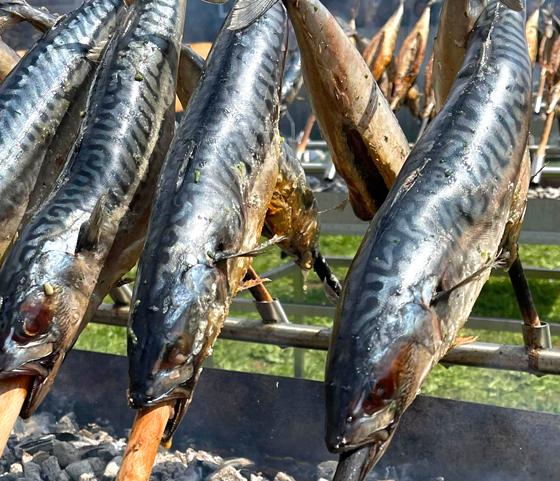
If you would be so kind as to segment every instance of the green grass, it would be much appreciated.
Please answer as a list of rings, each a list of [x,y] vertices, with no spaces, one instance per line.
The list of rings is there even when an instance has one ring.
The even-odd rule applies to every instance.
[[[435,396],[534,410],[560,413],[560,377],[548,376],[538,378],[528,374],[456,366],[447,368],[438,365],[432,372],[423,387],[423,393]],[[294,376],[294,349],[282,349],[272,346],[223,340],[217,340],[212,358],[212,365],[219,368],[286,376]],[[474,315],[515,318],[520,316],[508,278],[493,277],[486,284],[473,310]],[[118,354],[126,354],[126,329],[91,324],[84,331],[77,344],[78,348]],[[530,284],[542,318],[554,322],[560,322],[560,282],[556,281],[530,279]],[[522,245],[520,251],[525,265],[553,268],[560,267],[560,247]],[[321,243],[323,254],[353,256],[361,241],[357,237],[323,236]],[[303,376],[310,379],[321,380],[324,372],[325,352],[307,350],[304,357]],[[522,344],[521,334],[480,330],[466,330],[461,334],[478,336],[481,341],[509,344]],[[287,302],[296,302],[300,300],[293,278],[286,277],[272,282],[268,286],[273,295]],[[328,303],[320,285],[311,274],[306,282],[305,303]],[[255,266],[260,273],[285,262],[275,250],[256,259]],[[330,326],[333,319],[318,317],[304,317],[291,322]],[[343,277],[346,269],[337,269],[338,276]],[[560,347],[560,339],[554,338],[555,346]],[[242,315],[232,310],[232,315]]]

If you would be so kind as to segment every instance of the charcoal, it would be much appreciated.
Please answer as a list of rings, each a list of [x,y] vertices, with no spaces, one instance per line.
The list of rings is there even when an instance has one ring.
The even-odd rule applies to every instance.
[[[92,468],[93,472],[96,476],[97,477],[102,475],[105,469],[106,465],[106,463],[98,457],[88,457],[87,459]]]
[[[61,433],[73,432],[78,431],[79,427],[77,423],[75,413],[68,413],[61,417],[55,425],[55,431]]]
[[[283,472],[278,472],[275,477],[274,480],[275,481],[295,481],[293,477]]]
[[[64,442],[68,442],[79,441],[80,437],[75,434],[67,432],[63,432],[59,433],[55,433],[55,438],[60,441]]]
[[[10,473],[15,474],[19,474],[23,473],[23,468],[22,464],[18,463],[13,463],[10,467]]]
[[[41,465],[41,470],[45,481],[57,481],[57,477],[60,475],[61,469],[58,460],[55,456],[49,456]]]
[[[70,481],[70,479],[68,475],[65,471],[61,471],[57,477],[56,481]]]
[[[119,469],[121,461],[122,463],[122,458],[123,457],[120,456],[116,457],[108,463],[104,471],[103,475],[103,479],[107,479],[108,480],[113,479],[117,476]]]
[[[49,452],[44,451],[40,451],[34,455],[32,459],[33,462],[41,466],[43,462],[51,456]]]
[[[15,481],[19,479],[19,474],[7,473],[0,476],[0,481]]]
[[[63,469],[69,465],[80,460],[79,451],[71,444],[67,442],[62,442],[55,439],[53,446],[53,453],[57,458],[60,465]]]
[[[214,473],[207,479],[210,481],[249,481],[239,473],[239,471],[232,466],[225,466]]]
[[[24,464],[23,468],[24,474],[26,479],[30,481],[42,481],[41,474],[41,466],[31,461]]]
[[[72,463],[66,467],[65,471],[68,475],[72,481],[80,481],[80,477],[84,474],[91,474],[92,477],[94,477],[94,473],[91,465],[88,460],[81,460]]]

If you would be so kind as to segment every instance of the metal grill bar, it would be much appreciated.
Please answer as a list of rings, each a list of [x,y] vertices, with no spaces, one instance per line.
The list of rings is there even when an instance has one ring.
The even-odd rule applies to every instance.
[[[560,374],[560,349],[549,349],[531,352],[531,359],[525,347],[475,342],[452,348],[443,359],[441,363],[452,365],[458,365],[528,372],[538,375],[551,374]],[[331,332],[330,328],[316,326],[296,324],[264,324],[260,321],[236,319],[227,319],[222,330],[221,337],[225,339],[276,345],[283,347],[290,347],[321,350],[328,350]],[[105,324],[124,326],[128,318],[129,307],[115,307],[105,305],[100,308],[95,317],[94,322]]]

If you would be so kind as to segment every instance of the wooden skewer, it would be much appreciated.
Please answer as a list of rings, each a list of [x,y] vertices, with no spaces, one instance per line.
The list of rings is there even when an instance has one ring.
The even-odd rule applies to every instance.
[[[312,130],[316,119],[315,115],[311,114],[308,119],[305,126],[302,137],[296,149],[296,155],[299,160],[305,151],[309,142]]]
[[[167,403],[151,408],[139,411],[133,424],[128,443],[117,479],[117,481],[145,481],[149,480],[159,445],[167,423],[173,412],[172,403]]]
[[[15,51],[1,40],[0,41],[0,81],[3,81],[5,78],[19,61],[20,57]]]
[[[249,289],[256,301],[263,302],[271,302],[274,300],[263,283],[259,283]],[[245,278],[245,280],[259,280],[260,276],[256,272],[252,266],[250,266],[247,271]]]
[[[27,394],[30,381],[30,376],[18,376],[5,379],[0,383],[0,455],[2,455],[14,425],[19,415]]]

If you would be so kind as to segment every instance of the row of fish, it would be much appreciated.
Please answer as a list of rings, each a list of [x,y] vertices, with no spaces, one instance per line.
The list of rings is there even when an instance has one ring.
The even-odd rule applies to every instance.
[[[65,356],[107,292],[140,259],[128,329],[129,403],[139,409],[172,402],[174,409],[163,436],[170,439],[191,401],[204,359],[209,355],[236,293],[256,283],[247,274],[252,258],[270,244],[276,244],[304,270],[315,269],[335,297],[340,295],[326,373],[327,446],[342,456],[335,480],[363,479],[388,446],[403,413],[415,397],[426,375],[453,344],[493,266],[509,267],[517,258],[516,243],[525,205],[529,169],[526,145],[531,104],[531,63],[527,47],[524,5],[517,1],[480,1],[465,25],[448,27],[450,34],[464,39],[462,50],[449,53],[450,42],[443,41],[432,72],[437,115],[412,150],[378,84],[379,74],[356,48],[336,19],[318,0],[237,0],[205,62],[181,44],[185,18],[185,0],[138,0],[129,7],[120,0],[88,0],[81,8],[55,21],[44,37],[19,61],[0,86],[0,130],[3,263],[0,273],[0,378],[27,374],[32,380],[22,415],[30,415],[47,393]],[[372,222],[341,289],[320,253],[317,205],[298,160],[278,132],[279,117],[300,82],[285,71],[290,19],[301,56],[291,55],[290,66],[300,67],[313,110],[338,171],[348,184],[350,201],[357,216]],[[173,112],[176,92],[186,111],[175,133]],[[450,20],[456,0],[445,1],[439,30]],[[401,100],[407,88],[395,87]],[[402,86],[412,82],[403,73]],[[384,49],[381,39],[373,54]],[[259,245],[261,234],[271,240]]]

